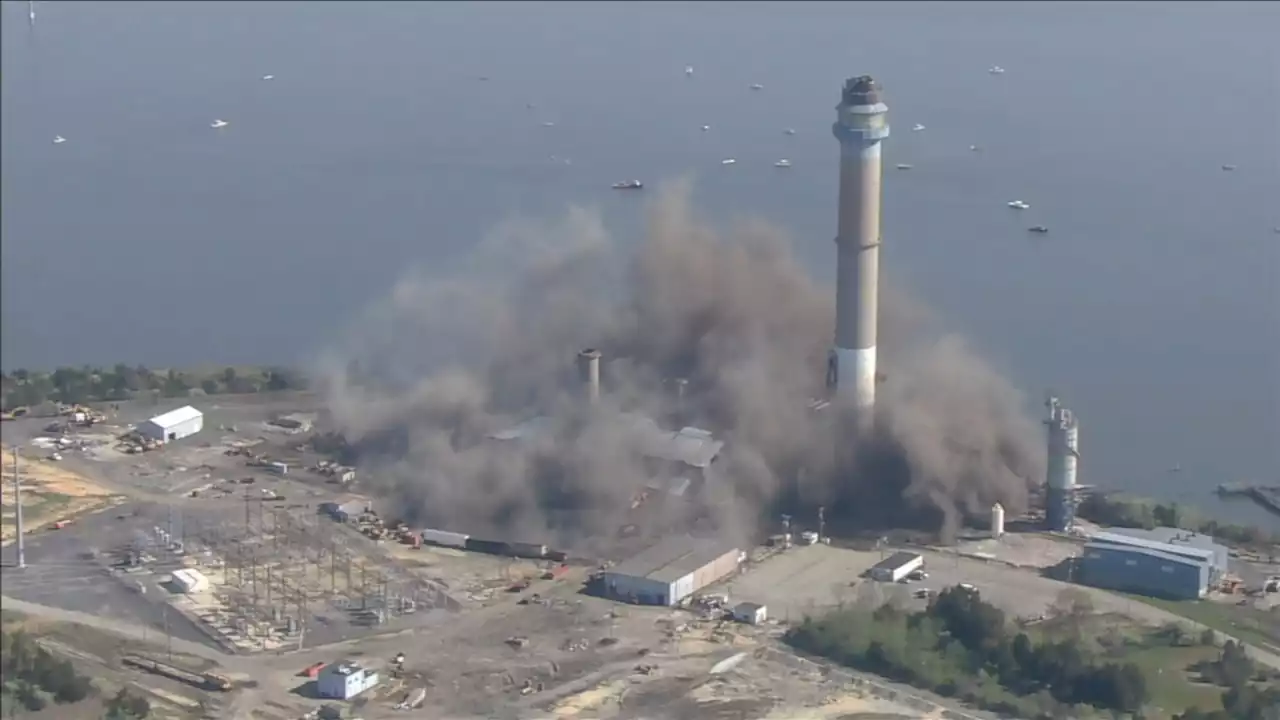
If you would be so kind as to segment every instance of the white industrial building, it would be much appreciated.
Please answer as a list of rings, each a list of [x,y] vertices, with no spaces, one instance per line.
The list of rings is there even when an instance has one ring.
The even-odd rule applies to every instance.
[[[152,418],[139,424],[136,431],[144,437],[162,443],[178,440],[198,433],[203,428],[203,413],[191,406],[184,406]]]
[[[905,552],[897,552],[878,563],[870,569],[870,575],[872,579],[885,582],[897,582],[907,577],[913,572],[923,568],[923,557],[917,553]]]
[[[348,700],[370,689],[378,684],[379,680],[377,673],[350,662],[337,662],[326,666],[319,673],[316,680],[317,694],[325,698]]]
[[[767,619],[767,607],[762,604],[751,602],[742,602],[735,606],[732,611],[732,616],[736,621],[747,624],[756,625],[764,623]]]
[[[663,541],[605,571],[602,579],[608,596],[641,604],[673,606],[689,596],[735,572],[742,561],[742,552],[735,546],[722,542],[677,535]]]
[[[181,593],[185,594],[196,593],[208,589],[209,585],[209,579],[198,571],[193,569],[183,568],[173,572],[171,578],[173,587]]]

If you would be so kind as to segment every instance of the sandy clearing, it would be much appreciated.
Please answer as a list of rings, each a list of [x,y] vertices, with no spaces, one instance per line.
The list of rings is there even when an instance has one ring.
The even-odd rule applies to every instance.
[[[22,504],[24,511],[24,523],[28,532],[64,518],[68,518],[104,506],[118,497],[93,481],[54,462],[25,455],[19,451],[18,468],[23,490]],[[16,536],[16,528],[11,519],[14,514],[11,501],[5,505],[3,516],[6,521],[0,528],[0,539],[6,545]],[[0,446],[7,472],[0,473],[4,478],[5,491],[12,493],[11,485],[13,474],[13,449],[6,446]]]

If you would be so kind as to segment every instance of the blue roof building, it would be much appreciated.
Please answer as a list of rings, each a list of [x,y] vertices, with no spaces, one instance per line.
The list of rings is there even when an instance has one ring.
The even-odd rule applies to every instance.
[[[1185,600],[1200,599],[1206,595],[1213,576],[1211,557],[1188,557],[1186,553],[1174,554],[1152,548],[1106,542],[1091,541],[1085,545],[1078,578],[1082,583],[1096,587],[1170,599]]]

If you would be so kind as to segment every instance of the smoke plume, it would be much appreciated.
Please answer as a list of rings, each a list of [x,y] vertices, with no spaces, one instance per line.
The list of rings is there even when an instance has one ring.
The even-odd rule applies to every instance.
[[[930,331],[928,313],[902,293],[886,289],[882,304],[882,349],[889,377],[880,389],[875,429],[859,435],[832,408],[816,413],[807,401],[821,395],[833,324],[833,290],[816,284],[796,262],[784,234],[760,222],[743,222],[722,235],[694,215],[684,182],[663,189],[651,207],[645,241],[631,253],[615,247],[597,215],[577,209],[555,224],[510,223],[499,228],[461,265],[435,275],[410,274],[364,315],[321,361],[319,374],[332,428],[359,458],[363,472],[401,515],[428,526],[598,548],[628,525],[645,534],[700,521],[727,535],[751,536],[779,503],[826,504],[832,515],[929,525],[945,534],[998,501],[1014,514],[1023,510],[1044,461],[1038,426],[1022,413],[1022,397],[959,339]],[[697,492],[632,506],[656,470],[636,453],[634,428],[623,413],[641,413],[667,428],[706,427],[727,444]],[[574,364],[577,350],[589,347],[602,351],[602,398],[594,405],[585,404]],[[543,416],[536,438],[519,443],[485,438],[533,416]],[[682,392],[674,391],[675,378],[687,379]]]

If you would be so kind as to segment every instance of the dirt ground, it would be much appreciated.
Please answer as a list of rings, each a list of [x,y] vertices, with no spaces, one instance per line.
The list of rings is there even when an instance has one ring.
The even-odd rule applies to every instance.
[[[116,496],[98,483],[53,461],[35,457],[25,451],[18,451],[18,465],[22,488],[22,503],[25,527],[28,533],[63,519],[68,519],[111,503]],[[0,445],[5,463],[4,482],[5,501],[0,528],[0,541],[7,545],[16,535],[15,513],[12,493],[13,449],[6,445]]]

